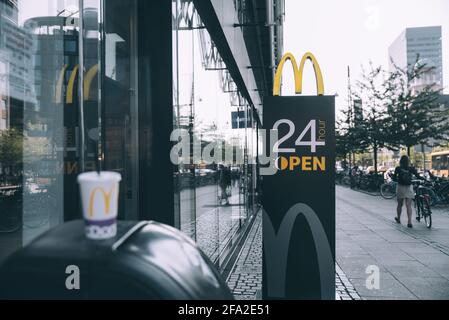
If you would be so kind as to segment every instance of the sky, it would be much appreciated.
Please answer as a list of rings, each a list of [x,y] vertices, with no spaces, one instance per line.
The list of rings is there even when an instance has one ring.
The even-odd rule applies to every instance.
[[[310,51],[314,54],[322,70],[325,88],[325,93],[330,95],[337,94],[336,103],[337,110],[341,110],[347,102],[348,91],[347,66],[350,67],[352,85],[360,78],[361,65],[367,66],[371,60],[375,66],[381,65],[388,69],[388,48],[404,29],[408,27],[435,26],[442,25],[443,61],[443,76],[444,92],[449,94],[449,0],[315,0],[311,1],[297,0],[285,0],[284,43],[284,53],[292,52],[298,61],[306,51]],[[311,63],[306,63],[303,88],[303,94],[310,95],[316,95],[315,81]],[[289,95],[293,94],[294,83],[291,69],[287,64],[283,73],[283,95]]]

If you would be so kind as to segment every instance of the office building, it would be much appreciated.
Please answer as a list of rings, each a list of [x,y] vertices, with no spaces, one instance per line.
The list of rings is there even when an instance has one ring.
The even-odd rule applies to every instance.
[[[390,60],[390,71],[396,66],[402,69],[409,68],[418,62],[424,64],[428,70],[421,78],[410,84],[413,90],[418,90],[427,85],[431,85],[438,89],[443,88],[443,73],[442,50],[442,30],[441,26],[431,26],[429,27],[422,27],[406,28],[390,46],[388,52]]]

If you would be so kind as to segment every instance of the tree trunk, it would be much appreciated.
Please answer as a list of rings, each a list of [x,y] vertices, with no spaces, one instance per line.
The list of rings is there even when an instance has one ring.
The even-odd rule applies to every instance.
[[[411,146],[407,146],[407,155],[410,159],[411,153]]]
[[[423,144],[421,144],[421,149],[423,157],[423,170],[425,173],[426,169],[426,162],[425,164],[426,160],[425,149],[425,145]]]
[[[378,171],[377,170],[377,161],[378,153],[378,149],[377,145],[374,145],[373,147],[374,163],[374,171],[377,176]]]

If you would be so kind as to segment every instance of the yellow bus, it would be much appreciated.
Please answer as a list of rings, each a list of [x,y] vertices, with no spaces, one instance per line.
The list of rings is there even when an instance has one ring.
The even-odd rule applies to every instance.
[[[432,166],[431,173],[437,176],[441,176],[448,177],[449,169],[449,150],[444,150],[446,151],[441,151],[432,153],[431,156]]]

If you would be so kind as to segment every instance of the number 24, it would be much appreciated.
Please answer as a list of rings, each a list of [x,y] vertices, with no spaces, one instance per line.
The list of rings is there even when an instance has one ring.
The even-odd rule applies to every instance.
[[[296,140],[295,142],[295,146],[310,146],[312,154],[316,152],[316,147],[325,145],[325,141],[316,141],[316,119],[312,119],[307,125]],[[273,146],[273,152],[278,153],[294,153],[296,148],[280,148],[280,145],[290,138],[294,134],[295,130],[295,124],[291,120],[287,119],[280,119],[273,124],[273,129],[277,130],[281,124],[286,124],[289,126],[289,130],[287,134],[280,138]],[[311,137],[310,141],[302,141],[309,129],[311,133]]]

